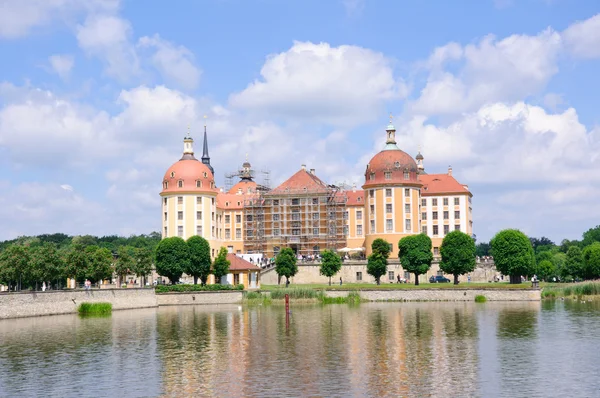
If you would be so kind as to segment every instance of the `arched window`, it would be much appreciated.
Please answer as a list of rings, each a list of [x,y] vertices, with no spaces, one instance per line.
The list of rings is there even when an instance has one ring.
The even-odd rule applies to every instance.
[[[198,180],[196,182],[196,186],[197,188],[201,188],[202,186],[202,181]]]
[[[168,189],[168,181],[165,181],[164,184],[164,189]]]
[[[183,180],[179,180],[178,183],[178,188],[183,188]]]

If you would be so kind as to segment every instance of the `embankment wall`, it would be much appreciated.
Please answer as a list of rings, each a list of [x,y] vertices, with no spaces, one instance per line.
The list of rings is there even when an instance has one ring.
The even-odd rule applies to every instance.
[[[361,290],[359,293],[362,298],[369,301],[469,301],[473,302],[477,295],[485,296],[488,301],[541,301],[541,290],[535,289],[449,289],[426,288],[428,289],[419,289]],[[351,290],[329,290],[324,293],[329,297],[346,297]]]
[[[154,289],[91,289],[89,290],[73,290],[38,292],[6,293],[0,294],[0,319],[76,313],[79,305],[83,302],[110,302],[115,310],[156,307],[157,303]]]
[[[155,295],[159,306],[184,305],[213,304],[234,304],[242,302],[243,295],[243,291],[201,291],[199,292],[185,292],[163,293]]]

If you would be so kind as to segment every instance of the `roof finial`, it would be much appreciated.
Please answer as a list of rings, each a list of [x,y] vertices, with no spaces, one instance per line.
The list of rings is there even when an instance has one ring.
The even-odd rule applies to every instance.
[[[204,126],[206,130],[207,124],[207,115],[205,115],[203,116],[204,120]]]
[[[247,152],[245,156],[246,162],[248,161],[248,154]]]
[[[190,137],[190,124],[188,121],[187,130],[187,137]]]
[[[390,111],[389,119],[389,123],[392,124],[393,120],[393,116],[391,112]]]

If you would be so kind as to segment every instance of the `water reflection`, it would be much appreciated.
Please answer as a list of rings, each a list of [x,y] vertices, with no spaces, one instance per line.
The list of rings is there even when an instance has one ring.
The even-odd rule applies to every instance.
[[[559,301],[553,304],[537,303],[371,303],[353,307],[342,305],[292,305],[292,315],[287,323],[283,306],[243,308],[236,306],[191,306],[116,312],[109,318],[81,319],[75,316],[66,316],[0,321],[0,396],[26,396],[46,394],[52,396],[178,396],[261,397],[265,396],[392,397],[582,396],[594,396],[600,386],[595,374],[597,330],[600,326],[600,307],[596,304]]]

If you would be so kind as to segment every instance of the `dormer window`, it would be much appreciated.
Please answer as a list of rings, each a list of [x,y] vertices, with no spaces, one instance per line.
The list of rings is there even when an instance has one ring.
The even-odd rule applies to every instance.
[[[207,178],[207,172],[204,172],[203,174],[204,178]]]
[[[164,189],[168,189],[168,181],[166,181],[162,184],[164,185]]]
[[[239,202],[238,200],[237,205],[240,206],[241,204],[240,200]]]
[[[179,180],[178,183],[178,188],[183,188],[183,180]]]
[[[214,188],[214,182],[210,182],[212,183],[210,185],[211,189]]]
[[[357,201],[360,202],[361,202],[361,197],[357,197]]]
[[[375,178],[375,173],[370,173],[370,180],[374,180]]]
[[[197,188],[201,188],[202,186],[202,181],[198,180],[196,182],[196,186]]]
[[[410,176],[410,175],[409,171],[404,171],[404,180],[409,180]]]
[[[398,168],[400,167],[400,162],[396,161],[395,163],[395,167]]]
[[[225,202],[225,206],[228,207],[229,206],[229,202]]]
[[[387,180],[391,180],[392,178],[392,172],[385,172],[384,174],[384,178]]]
[[[170,175],[172,179],[173,177],[174,179],[175,173],[173,170]]]

